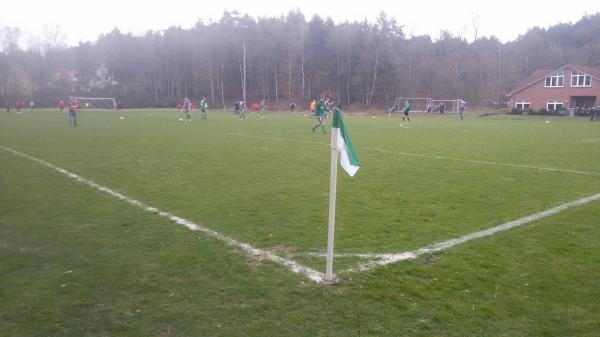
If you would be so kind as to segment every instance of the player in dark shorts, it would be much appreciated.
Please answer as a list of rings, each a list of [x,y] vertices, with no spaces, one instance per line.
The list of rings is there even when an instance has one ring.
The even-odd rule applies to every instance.
[[[326,106],[324,102],[322,97],[316,104],[316,109],[315,113],[318,123],[312,129],[313,134],[319,126],[322,128],[322,132],[325,134],[327,133],[324,127],[324,122],[326,111]]]
[[[207,97],[202,97],[200,103],[201,119],[207,119],[207,115],[208,105],[206,98]]]
[[[80,107],[80,101],[76,99],[72,96],[70,96],[67,103],[69,120],[70,124],[74,126],[78,126],[76,114],[76,110]]]
[[[234,108],[233,113],[235,116],[239,115],[240,111],[240,106],[239,101],[235,101],[233,106]]]
[[[183,103],[183,107],[186,117],[187,122],[191,121],[191,114],[190,109],[191,111],[191,103],[188,97],[185,97]]]
[[[403,113],[402,122],[404,122],[406,118],[409,123],[410,121],[409,113],[411,109],[411,105],[407,100],[403,109]]]

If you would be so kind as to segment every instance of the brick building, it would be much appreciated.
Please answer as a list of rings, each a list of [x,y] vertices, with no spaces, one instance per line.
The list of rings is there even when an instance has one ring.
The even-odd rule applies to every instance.
[[[531,109],[537,111],[543,109],[550,110],[566,110],[579,107],[584,108],[589,108],[600,104],[600,68],[574,65],[569,64],[558,69],[550,70],[537,70],[524,80],[517,84],[510,93],[510,102],[511,108],[515,108],[519,110]]]

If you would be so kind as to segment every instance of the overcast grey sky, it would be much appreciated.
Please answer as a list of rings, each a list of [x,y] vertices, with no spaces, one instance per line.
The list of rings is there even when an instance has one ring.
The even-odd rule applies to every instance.
[[[474,35],[474,25],[478,26],[479,36],[497,36],[504,42],[514,39],[534,26],[546,27],[562,22],[574,22],[587,14],[593,14],[600,11],[600,0],[541,1],[513,0],[496,1],[474,0],[431,1],[371,0],[362,1],[358,0],[305,0],[301,1],[279,0],[275,1],[261,0],[222,0],[212,1],[156,0],[136,1],[126,0],[80,1],[68,0],[5,0],[0,7],[0,26],[19,27],[23,33],[23,42],[44,31],[44,27],[58,27],[65,37],[68,44],[92,40],[116,27],[122,31],[137,34],[150,30],[161,30],[173,25],[189,28],[201,17],[204,21],[219,19],[225,10],[237,10],[255,17],[264,16],[279,16],[299,7],[308,19],[315,14],[325,17],[330,17],[336,22],[368,19],[373,23],[381,10],[385,12],[403,26],[407,36],[426,34],[436,38],[443,29],[472,40]]]

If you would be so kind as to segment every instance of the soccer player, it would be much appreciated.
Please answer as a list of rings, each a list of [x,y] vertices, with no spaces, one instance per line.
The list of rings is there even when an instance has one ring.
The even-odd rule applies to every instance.
[[[316,113],[316,108],[317,104],[316,100],[313,99],[310,104],[310,106],[311,116],[314,117]]]
[[[207,114],[208,104],[206,98],[207,97],[202,97],[201,101],[200,101],[201,119],[207,119]]]
[[[290,101],[289,107],[290,111],[294,117],[295,113],[296,105],[294,101],[292,101],[291,103]]]
[[[61,114],[63,111],[64,113],[65,101],[61,99],[62,100],[59,100],[57,105],[60,110]]]
[[[184,99],[183,103],[183,107],[186,117],[187,122],[191,121],[190,106],[190,101],[188,97],[186,96]]]
[[[240,100],[239,105],[239,110],[240,120],[245,120],[245,114],[246,110],[245,103],[243,100]]]
[[[70,124],[74,126],[79,126],[77,123],[76,111],[80,106],[80,101],[76,99],[72,96],[69,96],[67,103],[69,120]]]
[[[404,122],[406,117],[408,122],[410,122],[409,113],[411,109],[411,105],[408,100],[406,100],[405,105],[403,109],[403,113],[402,122]]]
[[[459,105],[459,113],[461,122],[463,122],[464,116],[465,104],[464,102],[460,102]]]
[[[316,104],[316,109],[315,114],[318,122],[312,129],[313,134],[320,125],[322,131],[325,135],[327,133],[324,127],[324,122],[326,111],[326,107],[322,97]]]
[[[10,102],[7,100],[6,99],[5,105],[7,114],[11,113],[10,112],[11,106],[10,107]]]
[[[240,101],[235,101],[233,106],[234,108],[234,112],[233,110],[234,115],[239,115],[240,111]]]
[[[337,112],[341,113],[339,114],[341,115],[343,114],[342,109],[342,104],[340,103],[336,103],[333,99],[332,101],[333,111],[332,111],[334,115]]]
[[[262,99],[260,102],[259,108],[260,112],[260,116],[263,118],[266,117],[266,103],[265,99]]]
[[[331,113],[333,111],[334,101],[331,97],[328,97],[325,101],[326,111],[327,113]]]

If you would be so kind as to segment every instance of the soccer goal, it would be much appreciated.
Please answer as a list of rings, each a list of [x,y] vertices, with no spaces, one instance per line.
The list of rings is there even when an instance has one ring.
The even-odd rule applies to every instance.
[[[80,103],[80,108],[87,109],[97,109],[116,110],[117,104],[116,98],[109,98],[87,97],[75,97]]]
[[[393,106],[388,109],[388,115],[391,116],[391,113],[396,112],[402,111],[407,101],[410,103],[412,111],[420,111],[422,112],[427,111],[431,103],[431,98],[423,98],[406,97],[402,98],[396,98]]]
[[[450,113],[457,112],[461,103],[466,105],[466,101],[459,99],[451,99],[449,100],[431,100],[429,109],[430,108],[429,112]]]

